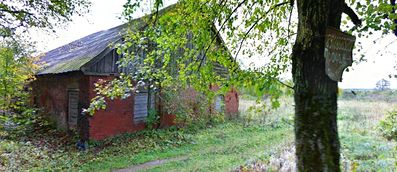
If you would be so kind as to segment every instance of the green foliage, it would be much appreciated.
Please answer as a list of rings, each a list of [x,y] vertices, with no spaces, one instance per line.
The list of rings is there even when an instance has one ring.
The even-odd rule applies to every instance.
[[[397,15],[394,12],[393,8],[395,8],[390,2],[386,0],[368,1],[361,1],[351,0],[351,5],[353,5],[358,14],[363,17],[363,27],[358,28],[357,32],[366,33],[368,34],[359,34],[359,36],[364,36],[368,37],[368,35],[372,35],[376,31],[382,31],[383,34],[391,33],[396,27],[396,23],[393,22],[393,20],[397,19]]]
[[[241,8],[242,14],[248,16],[247,20],[239,25],[248,29],[251,25],[254,29],[252,34],[244,36],[243,28],[234,27],[232,22],[237,21],[237,14],[234,9],[238,2],[224,1],[222,5],[215,1],[179,1],[176,5],[161,11],[162,0],[158,0],[152,8],[154,13],[142,19],[144,23],[141,30],[131,29],[124,38],[124,42],[118,46],[117,52],[124,56],[119,62],[121,69],[134,64],[134,71],[124,72],[127,77],[121,78],[138,81],[152,80],[151,86],[155,88],[165,88],[177,83],[184,87],[190,87],[203,94],[210,100],[213,94],[224,94],[232,87],[254,87],[260,95],[265,93],[271,97],[274,107],[278,107],[279,87],[279,75],[285,71],[288,65],[291,45],[288,41],[290,28],[281,27],[281,23],[287,20],[287,11],[291,9],[288,5],[275,8],[276,2],[265,1],[253,2],[247,1],[241,5],[248,8]],[[262,55],[269,57],[269,64],[262,68],[246,71],[240,70],[237,59],[232,53],[241,55],[236,44],[244,43],[247,36],[253,40],[258,38],[259,42],[253,42],[256,46],[251,50],[244,51],[241,53],[252,58],[254,52],[258,52]],[[125,4],[124,17],[131,22],[131,28],[136,28],[137,20],[133,20],[133,15],[143,3],[139,1],[129,1]],[[276,41],[269,41],[262,33],[281,38]],[[209,85],[216,85],[220,88],[218,93],[213,93]],[[227,33],[230,40],[223,42],[221,33]],[[220,65],[228,71],[224,75],[218,71]],[[276,17],[267,17],[269,13],[274,14]],[[261,9],[267,4],[269,8]],[[231,42],[233,51],[229,50]],[[104,100],[97,97],[98,102]],[[238,37],[230,37],[234,34]],[[271,44],[277,44],[270,48]],[[114,84],[113,87],[121,87]],[[255,9],[253,14],[251,9]],[[277,31],[273,32],[276,27]]]
[[[5,137],[16,136],[20,133],[25,132],[25,127],[31,123],[34,115],[36,115],[36,109],[29,107],[29,93],[30,89],[28,85],[30,82],[34,80],[34,71],[38,68],[34,61],[35,58],[31,58],[27,57],[26,46],[17,43],[13,41],[5,41],[0,44],[0,128],[1,132],[0,137]]]
[[[382,121],[380,121],[378,128],[380,132],[381,132],[383,136],[389,140],[396,140],[397,142],[397,110],[396,110],[389,112]]]
[[[189,86],[206,95],[213,94],[209,86],[213,84],[220,86],[220,93],[225,93],[232,86],[247,89],[258,97],[269,96],[272,101],[272,107],[279,107],[278,99],[282,93],[292,91],[283,91],[285,85],[280,82],[282,76],[290,67],[290,56],[297,26],[297,19],[292,15],[295,4],[285,1],[263,1],[249,0],[240,2],[236,1],[197,0],[185,0],[179,1],[173,6],[162,10],[163,0],[157,0],[149,7],[152,11],[152,15],[147,15],[141,20],[135,20],[134,15],[143,5],[147,9],[148,4],[141,0],[133,1],[129,0],[124,6],[123,16],[129,21],[132,29],[124,36],[124,42],[118,45],[117,52],[124,56],[119,62],[121,68],[126,68],[130,65],[134,65],[134,71],[124,72],[126,77],[117,80],[153,81],[150,86],[156,88],[164,88],[177,83],[185,87]],[[351,5],[364,18],[363,27],[350,27],[349,22],[344,22],[344,26],[348,27],[355,34],[360,37],[370,34],[375,30],[379,30],[378,25],[382,25],[383,34],[389,33],[396,26],[392,22],[395,16],[392,12],[392,6],[385,1],[356,1],[352,0]],[[264,66],[258,67],[254,65],[244,66],[239,64],[239,59],[257,60],[263,62]],[[218,74],[216,63],[226,68],[229,74],[225,76]],[[123,85],[124,81],[114,83],[111,87],[128,87]],[[94,100],[101,103],[97,107],[101,108],[104,100],[99,97]],[[383,20],[379,19],[386,14],[390,17]],[[219,39],[219,35],[228,38],[224,41]],[[292,87],[292,83],[287,84]]]
[[[238,122],[233,122],[229,122],[213,126],[207,126],[203,128],[187,128],[175,130],[170,130],[163,132],[165,130],[155,131],[146,131],[137,135],[125,135],[100,143],[99,145],[109,144],[110,146],[103,150],[95,160],[89,161],[83,165],[77,168],[84,171],[110,170],[124,168],[131,166],[161,159],[180,157],[187,157],[187,160],[166,163],[147,170],[152,171],[190,171],[194,170],[213,171],[224,171],[231,170],[250,159],[262,156],[264,145],[267,150],[282,146],[279,142],[285,139],[292,143],[292,127],[286,128],[275,129],[257,125],[245,126]],[[131,141],[132,138],[139,138]],[[286,137],[278,137],[282,135]],[[124,144],[116,144],[122,142]]]
[[[244,163],[245,161],[254,157],[261,157],[264,145],[269,149],[280,146],[280,141],[286,138],[278,136],[287,136],[289,141],[292,141],[292,128],[288,126],[279,127],[267,126],[252,123],[252,125],[245,125],[236,121],[229,121],[222,124],[212,123],[206,123],[210,125],[194,125],[181,128],[172,127],[172,128],[160,130],[148,130],[121,135],[101,141],[90,141],[89,151],[83,152],[76,151],[73,142],[62,143],[66,139],[62,137],[53,130],[48,130],[30,129],[36,134],[28,133],[31,139],[23,140],[18,140],[24,137],[17,137],[9,140],[7,139],[0,141],[0,163],[5,165],[0,170],[7,170],[22,171],[27,170],[40,171],[47,170],[72,171],[76,170],[83,171],[114,170],[112,169],[123,168],[133,165],[155,160],[189,155],[187,165],[178,164],[169,166],[161,166],[160,169],[179,169],[183,171],[199,168],[205,170],[210,170],[233,169],[236,165]],[[219,165],[215,166],[209,162],[210,160]]]
[[[22,106],[26,106],[28,95],[28,91],[27,84],[34,79],[33,75],[35,71],[38,67],[34,63],[34,58],[27,57],[23,49],[24,47],[14,42],[3,42],[0,46],[0,110],[5,111],[16,110],[20,110]]]
[[[1,13],[0,18],[2,22],[0,24],[0,37],[6,38],[9,37],[15,37],[17,33],[16,32],[17,30],[26,32],[30,28],[37,28],[53,30],[54,26],[61,26],[68,21],[72,21],[71,20],[72,15],[81,15],[87,12],[87,8],[90,6],[90,2],[86,0],[73,0],[53,1],[55,0],[47,1],[17,0],[5,0],[0,3],[0,11]]]
[[[37,114],[37,110],[33,108],[25,107],[24,106],[24,111],[20,112],[21,113],[10,112],[0,115],[0,138],[17,138],[17,137],[25,135],[27,133],[32,132],[28,130],[30,130],[34,129],[33,126],[34,124],[35,126],[38,121],[43,121]],[[43,123],[39,125],[43,125],[46,123]]]
[[[346,133],[342,132],[340,136],[341,137],[342,153],[342,167],[348,171],[396,171],[395,158],[397,155],[396,148],[395,150],[396,145],[381,138],[375,137],[370,135],[368,136],[362,135],[354,132],[352,133]]]
[[[71,21],[72,15],[81,15],[87,12],[91,3],[86,0],[69,0],[61,1],[53,0],[49,1],[15,0],[6,0],[0,2],[0,33],[0,123],[1,135],[10,135],[5,133],[3,129],[9,130],[10,128],[14,131],[24,131],[24,127],[34,120],[33,117],[36,113],[36,110],[28,106],[29,90],[28,84],[34,79],[34,71],[39,68],[35,62],[35,58],[29,57],[32,53],[33,43],[28,41],[24,36],[29,36],[26,32],[33,28],[43,29],[49,31],[55,31],[54,27],[59,26],[63,26],[67,21]]]
[[[99,162],[105,162],[114,160],[118,161],[120,156],[124,158],[124,167],[133,160],[145,160],[145,154],[149,152],[157,152],[181,146],[184,144],[192,142],[191,134],[197,131],[192,128],[188,128],[181,130],[174,128],[163,130],[149,130],[121,135],[101,141],[90,141],[90,149],[85,152],[81,152],[76,149],[74,144],[76,140],[71,140],[64,135],[46,126],[42,127],[37,126],[33,132],[26,135],[11,139],[0,139],[0,146],[0,171],[23,171],[27,170],[40,171],[66,171],[75,170],[92,171],[90,166]],[[116,166],[111,167],[116,169]]]
[[[209,84],[215,83],[221,87],[236,86],[251,89],[251,94],[255,94],[259,97],[265,94],[273,98],[275,107],[277,104],[277,100],[280,95],[279,88],[281,74],[286,73],[290,63],[290,56],[298,21],[292,15],[295,4],[281,1],[259,1],[251,0],[239,2],[235,1],[228,1],[206,0],[201,1],[189,0],[178,1],[174,8],[159,12],[163,4],[163,0],[156,0],[153,6],[149,6],[153,13],[145,18],[145,28],[141,31],[131,31],[125,38],[125,42],[119,47],[119,53],[126,55],[120,64],[127,64],[137,58],[142,58],[130,50],[138,47],[149,52],[140,67],[139,77],[152,78],[162,87],[172,84],[176,82],[190,85],[196,89],[207,93]],[[352,32],[360,37],[365,37],[375,31],[383,30],[383,34],[390,33],[395,27],[393,21],[396,16],[393,12],[393,8],[388,1],[357,1],[353,0],[349,3],[364,19],[363,25],[351,27],[350,23],[346,21],[343,27],[347,27]],[[123,14],[127,20],[132,21],[134,15],[143,5],[147,10],[147,4],[141,0],[126,2]],[[248,59],[262,57],[263,67],[248,66],[241,70],[237,69],[243,66],[236,65],[238,59]],[[214,70],[213,63],[218,63],[226,67],[231,74],[226,78],[219,77]],[[227,38],[224,46],[216,38],[219,34]]]
[[[353,55],[358,56],[355,60],[359,62],[367,60],[366,55],[367,51],[363,50],[363,42],[369,38],[374,35],[382,35],[378,38],[373,40],[373,44],[376,44],[380,39],[386,36],[390,36],[393,32],[396,33],[396,28],[397,24],[395,21],[397,18],[395,11],[396,7],[391,4],[391,1],[387,0],[379,0],[371,1],[367,0],[365,1],[353,0],[349,0],[351,4],[349,4],[358,15],[362,21],[362,25],[358,27],[353,25],[349,24],[348,20],[343,21],[343,27],[348,29],[346,30],[351,33],[358,37],[355,47],[358,53]],[[385,53],[381,50],[379,50],[378,54],[382,55]],[[387,46],[383,47],[386,48]]]
[[[292,107],[293,103],[293,99],[288,96],[280,97],[281,103],[279,108],[266,108],[271,105],[271,100],[265,100],[250,99],[240,98],[240,104],[239,108],[241,112],[241,119],[245,125],[258,124],[270,126],[276,128],[280,128],[292,126],[293,122],[293,111]]]
[[[205,123],[219,116],[210,112],[209,109],[211,104],[210,103],[209,98],[205,97],[206,96],[190,88],[185,88],[177,85],[166,87],[168,88],[163,88],[161,92],[160,97],[163,103],[164,108],[167,114],[171,114],[176,115],[176,122],[181,125],[188,125],[201,123]]]
[[[160,124],[160,117],[158,113],[155,109],[149,109],[148,114],[146,121],[146,124],[149,129],[153,129],[151,128],[155,127]]]
[[[391,110],[391,108],[396,106],[396,102],[377,101],[345,100],[340,100],[338,103],[338,128],[341,140],[341,165],[348,171],[373,171],[396,171],[397,166],[395,166],[397,153],[396,142],[392,141],[389,141],[382,137],[378,130],[376,130],[381,119],[387,116],[387,111]]]
[[[67,139],[65,133],[58,132],[53,124],[48,121],[41,115],[37,115],[35,111],[32,111],[27,114],[22,114],[25,116],[17,115],[15,116],[19,118],[7,118],[6,125],[2,125],[5,123],[0,123],[0,126],[7,128],[0,128],[0,133],[5,130],[5,135],[0,135],[0,165],[0,171],[20,171],[23,169],[30,170],[37,167],[48,166],[61,166],[52,160],[57,159],[65,165],[65,166],[70,165],[69,158],[66,149],[61,149],[59,148],[68,145],[67,149],[72,149],[74,145],[75,140]]]
[[[94,115],[95,111],[102,109],[106,109],[106,102],[105,98],[108,98],[112,100],[117,98],[121,98],[122,99],[126,98],[131,95],[129,94],[135,93],[135,92],[140,85],[136,84],[137,85],[133,86],[133,82],[129,76],[127,75],[121,74],[119,77],[113,80],[104,80],[100,79],[95,85],[96,96],[91,100],[90,106],[86,109],[83,111],[91,115]]]

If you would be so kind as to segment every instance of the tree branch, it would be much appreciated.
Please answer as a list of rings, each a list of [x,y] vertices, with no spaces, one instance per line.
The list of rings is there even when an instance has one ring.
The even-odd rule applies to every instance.
[[[155,5],[156,10],[155,15],[155,21],[153,23],[154,27],[155,26],[157,21],[158,21],[159,10],[159,6],[162,5],[156,0]]]
[[[0,12],[4,12],[8,13],[12,15],[19,14],[29,15],[33,15],[33,14],[27,11],[23,10],[16,10],[7,8],[7,6],[6,6],[2,4],[1,4],[0,8]]]
[[[290,0],[290,8],[291,8],[289,17],[288,22],[287,32],[289,32],[287,34],[289,38],[290,32],[290,28],[292,16],[293,11],[294,7],[294,0]]]
[[[243,38],[240,43],[239,48],[236,54],[234,59],[237,59],[237,57],[240,51],[241,51],[242,45],[246,39],[248,35],[252,30],[263,18],[267,16],[268,13],[274,9],[278,7],[286,4],[290,4],[290,2],[284,2],[277,4],[272,7],[267,11],[266,11],[264,15],[263,15],[254,22],[244,35]]]
[[[246,2],[248,1],[246,0],[244,0],[238,4],[225,20],[222,24],[219,29],[215,29],[217,28],[215,26],[212,26],[216,28],[213,29],[216,31],[215,35],[207,47],[200,60],[201,60],[197,70],[199,70],[200,69],[202,65],[204,60],[205,60],[205,56],[209,49],[212,45],[212,44],[216,39],[218,35],[220,35],[219,33],[223,28],[227,22],[228,21],[230,20],[233,15],[237,10],[239,8]]]
[[[280,83],[282,85],[290,89],[294,89],[293,86],[291,86],[277,79],[275,80]]]
[[[356,26],[361,26],[362,22],[354,11],[345,3],[344,4],[342,10],[342,12],[348,15],[352,21]]]
[[[392,11],[392,13],[395,13],[396,7],[395,8],[396,4],[396,0],[390,0],[390,4],[393,6]],[[394,33],[397,37],[397,28],[393,30]],[[394,19],[393,22],[396,26],[397,24],[397,19]]]

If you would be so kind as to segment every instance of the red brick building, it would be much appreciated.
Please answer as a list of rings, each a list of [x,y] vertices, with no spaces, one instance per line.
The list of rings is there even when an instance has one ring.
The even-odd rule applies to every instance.
[[[119,70],[116,62],[120,58],[111,45],[121,41],[126,25],[122,25],[117,27],[95,33],[82,38],[48,52],[42,57],[41,61],[47,66],[36,74],[37,79],[32,83],[34,104],[42,108],[45,114],[54,121],[59,129],[66,130],[76,129],[83,138],[100,140],[113,135],[141,130],[145,128],[145,122],[148,112],[148,98],[150,94],[143,92],[136,94],[132,94],[127,99],[107,101],[107,109],[98,111],[92,116],[86,115],[82,113],[82,109],[86,108],[90,105],[90,100],[95,97],[94,84],[100,79],[108,80],[113,78],[119,74]],[[216,98],[215,109],[220,107],[221,101],[224,101],[224,112],[229,115],[238,113],[238,95],[236,90],[232,90],[223,97]],[[141,29],[140,20],[137,19],[133,29]],[[163,118],[164,126],[169,125],[170,119]],[[159,108],[159,103],[154,101],[151,103],[154,108]]]

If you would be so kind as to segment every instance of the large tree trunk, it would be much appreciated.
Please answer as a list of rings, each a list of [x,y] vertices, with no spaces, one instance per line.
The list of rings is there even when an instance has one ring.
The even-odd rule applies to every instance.
[[[295,139],[297,162],[297,167],[299,171],[340,171],[339,163],[340,157],[340,146],[337,127],[337,82],[330,79],[326,74],[325,69],[324,46],[325,32],[328,25],[339,29],[342,10],[343,0],[297,0],[299,20],[298,27],[298,32],[292,55],[292,70],[294,82],[295,115]]]

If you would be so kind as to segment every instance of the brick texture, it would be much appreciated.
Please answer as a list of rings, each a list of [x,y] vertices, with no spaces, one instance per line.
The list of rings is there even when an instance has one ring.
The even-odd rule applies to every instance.
[[[51,121],[55,122],[58,129],[63,130],[67,130],[68,128],[67,118],[68,110],[67,108],[68,104],[68,89],[78,89],[83,76],[81,73],[72,73],[55,75],[51,75],[37,76],[35,81],[31,83],[32,91],[32,97],[33,103],[37,106],[41,108],[44,113]]]
[[[239,101],[238,94],[237,90],[233,88],[226,94],[224,98],[225,102],[225,114],[227,118],[235,118],[238,116],[239,110],[238,112],[239,105]]]
[[[133,95],[125,99],[107,100],[107,108],[104,110],[100,110],[96,112],[93,116],[88,118],[89,120],[89,136],[91,139],[100,140],[110,136],[128,132],[132,132],[144,129],[146,125],[143,123],[135,124],[133,120],[134,104],[134,97]],[[93,76],[89,76],[89,87],[90,85],[89,99],[95,98],[94,84],[100,79],[109,80],[113,77]]]
[[[134,103],[134,97],[133,95],[125,99],[107,100],[107,108],[104,110],[99,110],[92,116],[85,115],[81,114],[82,109],[88,107],[91,99],[95,97],[96,93],[94,84],[100,79],[109,80],[115,78],[111,76],[90,76],[84,75],[80,72],[74,72],[63,74],[37,76],[37,80],[32,83],[33,102],[39,107],[41,107],[46,115],[52,120],[56,122],[57,127],[62,130],[66,130],[69,128],[67,120],[68,118],[68,89],[79,89],[79,102],[80,116],[78,122],[78,132],[83,139],[88,139],[101,140],[106,138],[112,136],[128,132],[135,132],[145,128],[145,123],[136,123],[133,121]],[[233,118],[238,114],[238,93],[234,88],[225,95],[225,107],[226,117]],[[175,125],[175,115],[165,114],[161,114],[160,121],[160,127],[167,127]],[[183,96],[188,100],[194,100],[198,93],[192,89],[186,89]],[[160,104],[156,104],[157,109],[161,109]],[[211,89],[216,90],[217,86]]]

